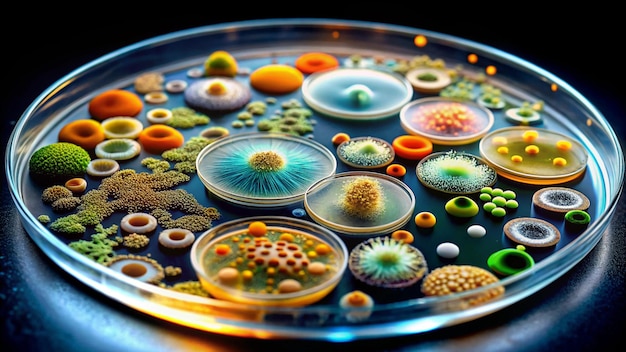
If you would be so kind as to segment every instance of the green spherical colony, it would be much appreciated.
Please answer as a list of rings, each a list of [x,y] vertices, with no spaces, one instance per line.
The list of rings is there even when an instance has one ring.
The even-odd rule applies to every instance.
[[[67,179],[84,175],[91,160],[89,153],[83,148],[75,144],[66,142],[57,142],[42,147],[35,151],[31,156],[29,162],[29,170],[30,174],[36,177],[52,181]]]

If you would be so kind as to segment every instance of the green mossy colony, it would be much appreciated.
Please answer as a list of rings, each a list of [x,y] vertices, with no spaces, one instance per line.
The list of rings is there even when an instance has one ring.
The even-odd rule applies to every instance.
[[[98,188],[88,191],[80,197],[80,203],[76,208],[76,212],[54,220],[49,227],[54,231],[71,234],[80,234],[85,232],[88,226],[95,226],[116,212],[133,213],[146,212],[155,217],[163,228],[172,228],[181,227],[195,232],[205,230],[211,227],[212,221],[218,219],[220,215],[216,209],[211,207],[207,208],[198,203],[192,194],[182,189],[170,189],[173,187],[189,181],[190,176],[173,170],[155,173],[137,172],[131,169],[123,169],[104,179]],[[185,213],[175,220],[169,211],[179,211]]]
[[[421,252],[416,248],[402,241],[399,241],[387,236],[381,237],[373,237],[357,245],[350,253],[348,264],[350,270],[357,279],[369,285],[388,288],[400,288],[409,286],[414,284],[420,280],[428,270],[425,258]]]
[[[377,168],[389,165],[393,160],[395,156],[394,150],[390,143],[381,139],[373,137],[357,137],[346,141],[340,144],[337,148],[337,154],[341,161],[352,167],[359,168]]]
[[[88,166],[91,160],[89,153],[83,148],[75,144],[64,142],[56,142],[42,147],[36,150],[31,156],[29,160],[29,170],[30,174],[40,180],[45,180],[48,182],[52,182],[69,179],[73,177],[79,177],[85,175]]]
[[[467,218],[472,217],[478,214],[479,208],[476,202],[472,199],[466,196],[458,196],[449,200],[445,205],[445,209],[447,213],[456,217],[463,218]]]
[[[508,248],[500,250],[490,255],[487,260],[487,264],[491,270],[500,275],[505,276],[513,275],[530,268],[535,264],[534,260],[525,250],[524,246],[518,244],[517,248]]]
[[[416,168],[417,177],[422,184],[427,187],[441,192],[453,194],[469,194],[478,192],[485,187],[491,186],[497,181],[497,173],[479,158],[470,154],[462,153],[454,151],[448,151],[431,154],[420,161]]]

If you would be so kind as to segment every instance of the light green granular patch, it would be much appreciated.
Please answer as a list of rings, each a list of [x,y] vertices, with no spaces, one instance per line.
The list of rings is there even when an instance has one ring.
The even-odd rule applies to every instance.
[[[175,128],[183,129],[187,129],[192,128],[198,125],[205,125],[210,122],[210,118],[206,114],[199,113],[192,109],[187,107],[178,107],[171,110],[172,114],[172,118],[166,124]]]
[[[117,241],[109,238],[110,235],[117,233],[118,225],[112,225],[106,229],[100,224],[95,226],[96,233],[91,236],[91,240],[80,240],[69,243],[69,247],[84,255],[100,264],[107,264],[115,255],[114,248],[121,244]]]

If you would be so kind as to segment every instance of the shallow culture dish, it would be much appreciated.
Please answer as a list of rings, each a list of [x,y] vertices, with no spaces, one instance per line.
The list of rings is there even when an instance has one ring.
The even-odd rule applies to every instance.
[[[26,232],[51,260],[93,289],[136,310],[181,325],[222,334],[258,338],[304,338],[339,341],[417,334],[470,321],[497,311],[533,294],[565,273],[596,246],[607,226],[622,188],[625,168],[622,150],[610,125],[594,106],[565,81],[530,63],[478,43],[421,29],[365,22],[318,19],[284,19],[248,21],[196,28],[160,36],[121,49],[76,69],[43,92],[17,122],[8,144],[5,163],[9,187]],[[421,185],[413,171],[394,178],[415,193],[415,207],[401,227],[411,233],[399,237],[421,252],[431,272],[452,262],[451,271],[467,269],[479,275],[489,270],[487,260],[492,253],[518,246],[503,233],[503,225],[514,218],[541,218],[557,227],[561,235],[557,244],[540,250],[526,248],[536,265],[489,285],[445,295],[424,296],[419,282],[391,291],[358,284],[347,270],[333,290],[315,303],[301,307],[261,306],[212,298],[200,289],[190,261],[190,248],[166,248],[157,239],[164,230],[191,227],[196,236],[229,221],[265,213],[311,221],[300,198],[273,207],[255,207],[217,188],[214,195],[195,174],[195,158],[202,149],[231,136],[272,131],[321,144],[334,159],[332,136],[342,132],[352,137],[369,136],[391,141],[407,133],[400,122],[399,106],[380,114],[353,117],[306,101],[302,89],[290,90],[296,82],[284,74],[291,73],[298,56],[319,51],[334,56],[341,65],[351,70],[373,68],[389,72],[406,88],[404,76],[413,65],[455,70],[460,77],[475,77],[474,85],[452,83],[437,93],[412,91],[411,101],[442,95],[473,101],[495,86],[501,95],[489,97],[512,108],[539,101],[541,121],[531,126],[559,133],[583,147],[588,157],[584,171],[572,179],[549,181],[582,192],[589,200],[589,225],[570,231],[564,218],[544,216],[533,207],[531,198],[544,184],[518,182],[500,176],[487,192],[468,195],[481,207],[477,215],[468,219],[448,214],[444,206],[454,196]],[[174,150],[142,149],[137,157],[117,161],[120,170],[109,177],[83,173],[87,160],[79,170],[88,187],[76,194],[38,183],[29,173],[29,158],[37,149],[56,142],[60,131],[67,123],[89,117],[89,104],[94,97],[116,89],[136,93],[135,78],[152,71],[163,74],[163,87],[187,87],[204,78],[205,61],[213,53],[222,49],[238,61],[235,68],[225,61],[221,72],[237,72],[233,78],[249,87],[249,73],[271,64],[282,69],[263,70],[264,76],[279,72],[286,88],[270,94],[252,88],[250,103],[234,111],[187,111],[183,89],[160,90],[161,101],[155,105],[151,92],[138,94],[141,110],[125,112],[148,127],[160,124],[177,129],[185,143]],[[103,191],[120,198],[100,211],[101,222],[95,226],[92,217],[81,217],[84,225],[61,228],[74,231],[72,235],[57,232],[54,220],[81,212],[79,204],[94,204]],[[123,234],[118,227],[125,213],[150,213],[159,221],[156,230],[143,234]],[[434,142],[432,152],[459,152],[480,156],[479,140],[460,144],[447,144]],[[490,133],[516,124],[505,116],[507,109],[489,108],[494,117]],[[350,82],[349,97],[364,105],[374,97],[359,82]],[[441,243],[453,243],[459,250],[454,258],[441,258],[436,249]],[[173,114],[171,119],[148,121],[147,112],[157,107]],[[359,245],[366,236],[343,236],[348,252]],[[396,156],[393,162],[415,171],[418,161]],[[196,138],[209,128],[220,128],[226,137]],[[141,197],[112,191],[133,188],[144,190]],[[428,212],[433,226],[417,226],[423,212]],[[351,165],[336,163],[336,174],[355,171]],[[480,236],[465,235],[474,223],[483,226]],[[500,193],[519,206],[498,206]],[[88,252],[95,240],[107,255]],[[210,86],[215,95],[226,87]],[[492,299],[484,300],[485,294],[498,291]],[[92,118],[107,119],[100,110]],[[110,214],[105,211],[110,206],[120,210]],[[503,210],[486,212],[487,205]],[[346,304],[342,297],[358,297]],[[384,169],[366,171],[384,174]]]

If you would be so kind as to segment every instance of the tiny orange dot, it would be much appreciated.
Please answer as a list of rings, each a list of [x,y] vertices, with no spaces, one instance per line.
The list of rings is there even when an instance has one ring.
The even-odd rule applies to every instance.
[[[337,39],[338,39],[340,35],[338,31],[333,31],[332,34],[332,38]]]
[[[401,177],[405,175],[407,171],[405,166],[398,164],[390,164],[386,169],[386,173],[391,176],[397,177]]]
[[[525,151],[527,154],[534,155],[538,154],[540,150],[538,146],[534,145],[529,145],[525,147]]]
[[[554,83],[552,83],[551,85],[551,89],[554,93],[555,92],[558,90],[558,86]]]
[[[561,157],[557,157],[553,159],[553,165],[556,166],[565,166],[567,163],[566,159],[565,159]]]
[[[497,71],[496,67],[492,65],[490,65],[486,67],[485,72],[489,75],[495,75]]]
[[[341,132],[336,134],[332,137],[332,143],[336,145],[338,145],[346,141],[350,141],[350,137],[347,133]]]
[[[422,47],[426,46],[427,42],[427,38],[423,35],[417,35],[414,39],[414,44],[418,47]]]
[[[516,163],[522,162],[523,160],[522,156],[518,155],[514,155],[511,157],[511,161],[515,162]]]
[[[469,63],[474,64],[478,62],[478,57],[477,55],[472,53],[468,55],[467,59]]]

